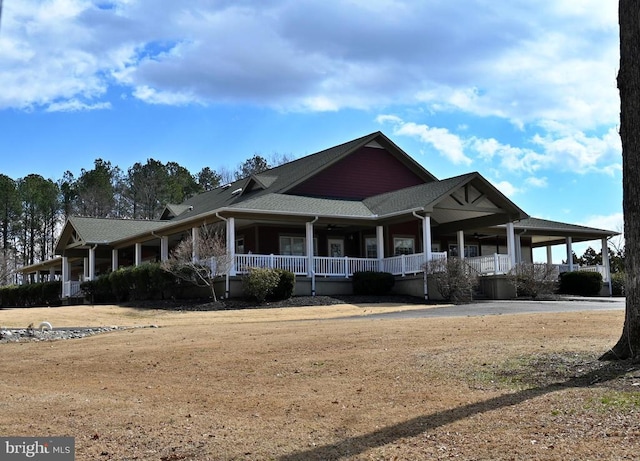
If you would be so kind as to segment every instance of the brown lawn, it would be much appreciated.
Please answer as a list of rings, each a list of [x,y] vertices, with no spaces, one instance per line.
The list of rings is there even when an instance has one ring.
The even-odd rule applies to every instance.
[[[76,460],[301,460],[356,459],[360,460],[425,459],[502,460],[636,459],[640,450],[640,370],[634,364],[607,365],[595,359],[619,338],[624,313],[606,312],[404,320],[368,320],[367,313],[413,308],[417,306],[338,306],[211,312],[187,312],[95,306],[0,311],[0,326],[21,327],[46,320],[57,326],[142,326],[154,324],[160,328],[137,328],[73,340],[1,344],[0,434],[28,436],[75,436]],[[344,315],[362,315],[356,320],[336,319]]]

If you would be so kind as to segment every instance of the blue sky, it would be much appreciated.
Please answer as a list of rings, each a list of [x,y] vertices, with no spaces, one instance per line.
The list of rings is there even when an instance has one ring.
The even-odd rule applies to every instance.
[[[617,2],[597,0],[512,0],[507,2],[423,0],[346,0],[340,1],[282,0],[196,0],[185,2],[163,0],[3,0],[0,37],[0,172],[17,179],[33,172],[57,181],[68,169],[77,176],[82,169],[91,169],[97,157],[125,169],[149,158],[180,163],[195,174],[203,167],[233,169],[253,154],[299,157],[380,130],[440,179],[477,170],[531,216],[622,231],[621,152],[619,136],[619,99],[615,80],[619,63]]]

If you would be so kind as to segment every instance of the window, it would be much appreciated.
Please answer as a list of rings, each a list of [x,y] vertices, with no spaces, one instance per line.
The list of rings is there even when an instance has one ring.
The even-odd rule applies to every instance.
[[[288,236],[280,236],[279,242],[280,244],[280,255],[289,255],[302,256],[306,255],[306,237]],[[317,240],[318,239],[314,238],[314,254],[318,255],[317,246]]]
[[[415,239],[406,237],[394,237],[394,255],[396,256],[404,254],[415,254]]]
[[[245,250],[245,248],[244,237],[240,237],[235,240],[235,253],[238,254],[244,254]]]
[[[464,256],[467,258],[472,257],[476,257],[479,255],[478,246],[476,245],[464,245],[464,252],[465,250]],[[449,247],[449,254],[452,256],[458,256],[458,248],[457,244],[450,244]]]
[[[365,247],[366,257],[369,258],[377,258],[377,238],[373,237],[369,237],[365,238]]]

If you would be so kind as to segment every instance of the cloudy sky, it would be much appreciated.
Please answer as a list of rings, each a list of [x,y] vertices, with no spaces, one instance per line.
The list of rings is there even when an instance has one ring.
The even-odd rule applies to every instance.
[[[67,169],[77,175],[100,158],[126,169],[149,158],[179,163],[195,173],[205,166],[232,169],[254,154],[299,157],[380,130],[440,179],[477,170],[532,216],[616,230],[622,230],[621,151],[618,133],[619,99],[615,80],[619,63],[617,2],[597,0],[529,0],[452,2],[447,0],[189,0],[4,0],[0,29],[0,172],[16,179],[34,172],[57,181]]]

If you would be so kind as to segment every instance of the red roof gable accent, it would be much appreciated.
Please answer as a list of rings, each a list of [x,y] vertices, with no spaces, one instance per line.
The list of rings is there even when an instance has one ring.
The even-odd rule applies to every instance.
[[[426,183],[425,181],[385,149],[365,146],[354,152],[305,181],[287,192],[289,194],[307,196],[359,200],[376,195]]]

